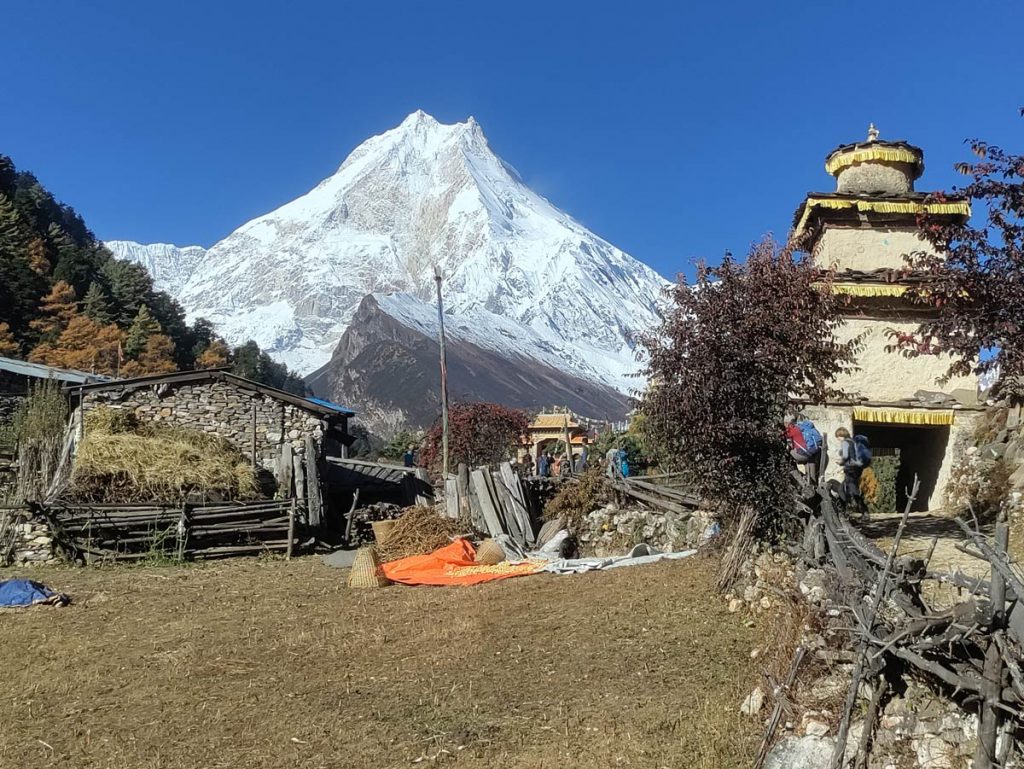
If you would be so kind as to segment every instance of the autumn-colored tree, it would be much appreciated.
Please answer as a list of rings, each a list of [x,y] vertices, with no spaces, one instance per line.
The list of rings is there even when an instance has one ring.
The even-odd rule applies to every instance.
[[[223,367],[228,365],[230,356],[230,351],[226,344],[222,341],[218,339],[214,339],[202,352],[196,359],[196,368],[201,369],[207,369]]]
[[[735,579],[734,571],[755,536],[767,536],[781,530],[793,506],[788,477],[792,467],[784,442],[784,421],[792,396],[803,396],[817,402],[841,395],[832,384],[836,375],[852,367],[857,343],[840,344],[833,335],[842,322],[837,302],[810,259],[767,238],[753,245],[745,264],[727,257],[719,267],[698,266],[696,284],[688,285],[683,278],[669,290],[672,303],[661,326],[641,339],[647,354],[646,372],[651,382],[639,405],[647,440],[670,469],[685,469],[698,485],[697,492],[721,505],[736,532],[736,545],[723,568],[723,585]]]
[[[47,248],[45,240],[40,237],[35,237],[29,242],[27,251],[28,263],[31,270],[39,275],[46,275],[51,269],[51,263],[47,254]]]
[[[122,376],[130,377],[173,372],[178,369],[174,361],[174,345],[172,340],[167,336],[161,333],[154,333],[147,338],[145,347],[135,360],[126,361],[122,366],[120,372]]]
[[[30,361],[59,367],[75,369],[110,375],[117,374],[119,366],[119,349],[125,335],[114,323],[102,326],[84,315],[77,315],[72,318],[67,327],[54,342],[46,342],[36,347],[29,356]]]
[[[73,287],[65,281],[57,281],[46,296],[42,300],[40,310],[40,316],[29,325],[36,332],[43,341],[53,341],[68,327],[71,321],[77,314],[77,298]]]
[[[979,162],[957,164],[957,170],[972,179],[966,187],[934,196],[938,201],[953,196],[970,199],[976,209],[984,210],[984,219],[978,226],[923,214],[920,221],[921,232],[938,253],[915,252],[908,256],[909,269],[926,273],[930,279],[909,289],[908,297],[931,306],[935,314],[920,325],[916,334],[891,333],[895,347],[910,357],[926,354],[949,353],[953,358],[948,372],[950,376],[998,374],[1005,394],[1024,397],[1024,155],[1013,155],[977,139],[969,143]]]
[[[15,357],[19,352],[20,348],[16,341],[8,323],[4,322],[0,322],[0,356],[9,357]]]
[[[152,316],[147,306],[142,304],[127,331],[124,348],[127,355],[131,358],[137,358],[145,350],[147,341],[151,335],[161,333],[161,326]]]
[[[461,462],[471,466],[496,463],[514,456],[515,449],[526,432],[530,421],[525,412],[492,403],[464,403],[453,405],[449,411],[449,466],[454,467]],[[440,470],[442,462],[442,427],[439,419],[428,432],[424,441],[420,462],[434,470]]]

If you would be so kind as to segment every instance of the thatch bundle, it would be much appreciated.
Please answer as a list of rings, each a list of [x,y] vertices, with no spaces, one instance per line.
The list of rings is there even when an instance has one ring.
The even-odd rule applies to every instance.
[[[133,416],[127,412],[99,407],[87,415],[84,439],[77,449],[71,481],[70,495],[78,500],[102,502],[178,502],[187,494],[194,492],[213,494],[225,499],[244,499],[256,496],[258,490],[254,471],[239,449],[222,437],[191,429],[157,424],[137,424]]]
[[[377,551],[382,562],[388,562],[411,556],[429,553],[450,543],[454,537],[467,533],[458,521],[438,514],[433,507],[417,506],[408,508],[397,521],[384,542],[377,545]]]

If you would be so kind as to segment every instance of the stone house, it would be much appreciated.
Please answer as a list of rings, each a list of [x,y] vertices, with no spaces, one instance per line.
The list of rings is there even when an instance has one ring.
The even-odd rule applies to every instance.
[[[885,348],[893,344],[893,334],[914,332],[930,308],[905,297],[909,286],[928,277],[907,272],[904,256],[914,252],[934,252],[933,247],[919,235],[917,217],[922,213],[950,221],[963,221],[971,215],[968,200],[952,198],[936,201],[915,190],[915,182],[924,171],[923,150],[903,141],[881,141],[873,127],[866,142],[839,146],[826,157],[825,169],[837,179],[835,192],[810,193],[796,211],[791,238],[803,240],[803,247],[823,270],[834,270],[833,290],[843,298],[845,323],[839,333],[841,341],[859,338],[858,368],[836,382],[849,398],[827,404],[797,404],[835,444],[834,433],[840,425],[869,437],[876,455],[898,457],[897,501],[900,506],[916,472],[923,485],[915,508],[922,510],[942,506],[953,463],[972,443],[973,431],[985,407],[979,403],[976,377],[943,378],[951,361],[944,355],[909,358]],[[831,472],[839,472],[833,444]]]
[[[181,372],[75,385],[68,388],[75,405],[80,406],[83,415],[100,406],[131,411],[140,421],[169,424],[217,434],[234,444],[259,467],[276,473],[283,453],[301,458],[311,446],[318,454],[345,457],[352,439],[348,432],[348,420],[355,413],[344,407],[319,399],[300,396],[245,379],[222,369]]]

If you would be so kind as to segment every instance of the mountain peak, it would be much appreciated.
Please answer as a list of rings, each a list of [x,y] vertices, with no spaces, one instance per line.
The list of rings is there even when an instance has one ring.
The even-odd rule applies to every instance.
[[[251,338],[302,374],[324,365],[367,295],[403,294],[415,300],[431,300],[434,293],[433,264],[443,268],[445,301],[455,335],[461,326],[480,329],[479,345],[501,347],[510,358],[543,360],[624,392],[635,386],[634,335],[655,325],[663,278],[591,232],[529,188],[489,146],[476,119],[447,125],[418,109],[393,128],[360,144],[333,174],[303,196],[245,224],[201,256],[160,255],[163,274],[158,284],[172,288],[192,317],[207,317],[231,343]],[[409,324],[421,314],[396,301]],[[138,251],[135,260],[150,256]]]
[[[413,128],[420,125],[431,127],[437,126],[441,124],[431,115],[421,109],[417,109],[406,117],[399,126],[399,128]]]

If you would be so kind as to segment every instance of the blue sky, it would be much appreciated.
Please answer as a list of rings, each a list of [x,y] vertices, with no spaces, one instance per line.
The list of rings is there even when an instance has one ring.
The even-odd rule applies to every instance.
[[[928,2],[545,2],[286,2],[49,0],[6,4],[3,21],[5,75],[0,97],[0,149],[80,212],[99,237],[210,245],[247,220],[302,194],[335,169],[352,148],[420,107],[446,123],[475,115],[497,153],[517,168],[530,185],[603,237],[669,276],[703,256],[714,262],[727,249],[739,254],[766,231],[784,236],[794,209],[808,190],[831,189],[822,158],[834,145],[863,138],[873,120],[886,138],[906,138],[926,149],[926,172],[919,189],[956,184],[951,165],[966,156],[963,139],[976,136],[1024,150],[1024,55],[1016,39],[1024,25],[1024,3],[999,0],[973,5],[943,0]]]

